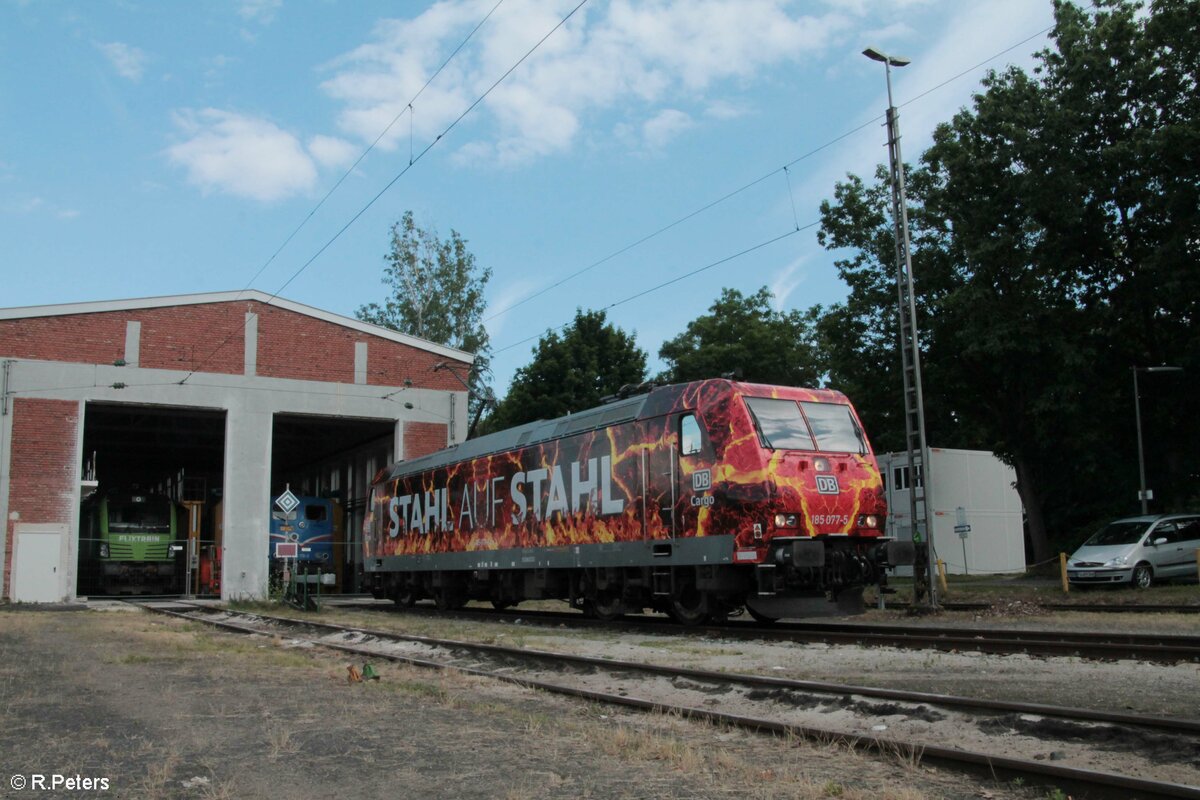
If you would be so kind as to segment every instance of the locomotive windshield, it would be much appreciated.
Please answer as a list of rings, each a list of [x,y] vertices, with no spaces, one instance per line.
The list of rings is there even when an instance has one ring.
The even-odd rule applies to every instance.
[[[849,407],[842,404],[807,402],[757,397],[745,397],[763,446],[773,449],[807,450],[866,453],[865,437],[850,413]]]
[[[832,452],[850,452],[862,454],[866,453],[866,444],[864,434],[853,418],[848,405],[801,401],[801,405],[810,425],[820,450]]]
[[[161,498],[148,498],[140,502],[134,501],[108,501],[108,527],[111,532],[128,532],[161,531],[170,528],[170,507],[168,499]]]
[[[813,439],[795,401],[756,397],[746,397],[745,400],[753,419],[763,445],[772,449],[816,450]]]

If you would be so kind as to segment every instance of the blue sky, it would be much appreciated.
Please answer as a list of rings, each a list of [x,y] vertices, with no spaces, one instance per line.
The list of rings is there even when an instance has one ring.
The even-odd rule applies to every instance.
[[[987,67],[1030,66],[1045,36],[1019,44],[1052,24],[1050,0],[848,0],[804,3],[781,0],[589,1],[440,140],[436,139],[579,1],[471,0],[424,3],[249,0],[222,2],[0,2],[0,264],[1,307],[255,288],[345,315],[383,296],[382,269],[390,225],[411,208],[422,225],[461,232],[480,263],[494,270],[488,293],[497,392],[502,393],[542,332],[570,321],[576,308],[600,308],[816,221],[820,203],[847,172],[868,175],[887,157],[879,118],[887,104],[883,67],[859,54],[869,44],[914,60],[892,76],[907,161],[916,161],[934,126],[968,103]],[[782,309],[838,302],[846,292],[811,228],[609,310],[609,319],[635,335],[658,370],[657,348],[709,307],[724,286],[748,293],[769,285]],[[765,175],[750,189],[514,308],[505,309]],[[410,99],[489,11],[492,15],[407,111]],[[783,171],[779,168],[865,124],[864,128]],[[1008,48],[1014,48],[935,91],[917,96]],[[350,166],[399,114],[400,118],[356,168]],[[318,202],[344,174],[347,178],[314,214]]]

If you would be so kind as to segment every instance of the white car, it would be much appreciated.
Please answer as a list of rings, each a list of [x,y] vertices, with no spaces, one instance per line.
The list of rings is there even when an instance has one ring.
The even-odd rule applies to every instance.
[[[1068,581],[1075,586],[1130,583],[1139,588],[1146,588],[1156,581],[1182,577],[1197,577],[1197,552],[1200,548],[1200,514],[1172,514],[1128,518],[1111,522],[1094,534],[1069,557],[1067,567]]]

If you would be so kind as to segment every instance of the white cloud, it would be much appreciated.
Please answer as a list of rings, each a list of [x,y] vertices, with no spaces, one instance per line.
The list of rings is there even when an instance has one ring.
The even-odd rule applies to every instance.
[[[265,25],[273,22],[276,11],[282,7],[282,0],[242,0],[237,11],[243,19]]]
[[[487,315],[497,315],[487,321],[486,325],[489,335],[493,340],[503,330],[510,315],[521,313],[514,306],[533,293],[543,284],[527,278],[519,278],[501,289],[489,300],[488,305]]]
[[[623,119],[612,124],[641,127],[640,145],[662,143],[696,121],[696,114],[722,119],[743,111],[725,97],[766,68],[807,58],[827,47],[832,36],[846,29],[850,19],[839,9],[813,16],[791,11],[787,0],[666,0],[652,4],[615,0],[609,5],[583,9],[488,96],[482,105],[486,134],[474,119],[475,139],[458,150],[459,161],[481,160],[509,166],[570,149],[593,115],[616,111]],[[412,19],[380,21],[369,42],[331,62],[322,89],[342,105],[337,124],[344,133],[370,143],[406,106],[447,55],[495,4],[490,0],[443,0]],[[380,146],[394,148],[412,133],[419,150],[444,129],[559,21],[574,4],[571,0],[508,0],[414,103],[412,119],[393,127]],[[663,111],[664,99],[677,108]],[[697,113],[683,110],[694,103]]]
[[[167,150],[170,161],[186,170],[189,181],[207,191],[219,191],[267,202],[312,189],[317,176],[315,165],[296,136],[266,120],[210,108],[199,111],[185,110],[174,114],[176,125],[187,138]]]
[[[694,126],[694,122],[689,115],[676,109],[666,109],[644,123],[642,127],[644,140],[649,148],[656,149],[663,147],[681,133]]]
[[[899,21],[882,28],[868,30],[863,32],[862,37],[864,41],[872,43],[881,42],[889,42],[911,38],[915,32],[911,26],[905,22]]]
[[[806,259],[805,255],[795,259],[787,266],[777,272],[771,277],[770,290],[774,296],[772,301],[775,311],[781,311],[786,307],[788,298],[797,287],[806,280],[807,274],[800,271]]]
[[[361,148],[341,138],[319,135],[310,138],[307,147],[310,154],[321,166],[329,168],[343,167],[353,162],[361,152]]]
[[[109,43],[96,43],[96,46],[109,61],[120,76],[136,82],[142,78],[146,61],[146,54],[138,48],[119,42],[111,42]]]
[[[27,199],[7,202],[0,206],[0,212],[8,214],[20,215],[37,214],[49,214],[59,219],[67,220],[74,219],[80,216],[80,212],[76,209],[61,206],[56,203],[48,201],[38,195]]]
[[[722,99],[718,99],[708,104],[704,111],[705,116],[718,120],[724,120],[737,118],[742,116],[748,112],[743,106],[737,103]]]

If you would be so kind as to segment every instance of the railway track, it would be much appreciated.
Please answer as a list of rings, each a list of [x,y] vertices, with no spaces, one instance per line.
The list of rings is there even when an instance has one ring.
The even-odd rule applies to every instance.
[[[1200,613],[1200,604],[1095,604],[1073,603],[1048,603],[1037,601],[1036,606],[1041,609],[1049,611],[1071,611],[1085,613],[1176,613],[1193,614]],[[989,611],[993,604],[973,602],[942,602],[939,607],[947,611],[976,612]],[[913,605],[903,602],[888,602],[888,609],[909,609]]]
[[[739,675],[401,634],[309,620],[238,613],[177,603],[146,603],[144,608],[240,633],[279,636],[368,659],[382,659],[485,676],[561,694],[638,709],[666,711],[768,733],[795,735],[822,741],[840,740],[859,749],[1058,787],[1082,797],[1200,798],[1200,721],[978,699],[750,675]],[[1118,757],[1128,769],[1122,774],[1095,768]]]
[[[1062,631],[878,624],[847,622],[782,622],[764,625],[748,620],[732,620],[720,625],[709,625],[684,628],[659,617],[644,615],[630,615],[614,621],[595,620],[572,611],[502,611],[465,609],[453,612],[442,612],[420,606],[403,610],[385,605],[364,605],[360,608],[395,610],[399,613],[440,615],[455,618],[481,620],[512,619],[518,617],[526,624],[621,627],[678,635],[712,635],[729,637],[869,646],[888,646],[909,649],[935,649],[941,651],[971,651],[992,654],[1020,653],[1037,656],[1071,656],[1108,660],[1129,659],[1160,663],[1200,662],[1200,636]]]

